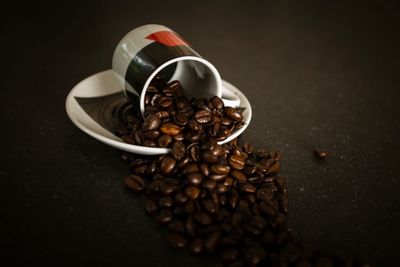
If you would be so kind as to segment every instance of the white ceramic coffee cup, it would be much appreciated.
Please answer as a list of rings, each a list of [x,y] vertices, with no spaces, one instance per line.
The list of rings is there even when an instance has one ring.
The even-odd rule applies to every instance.
[[[125,93],[136,106],[139,107],[142,114],[144,113],[145,107],[144,101],[147,87],[156,75],[164,76],[167,81],[179,80],[189,97],[210,97],[215,95],[221,97],[225,105],[235,107],[239,106],[240,102],[239,98],[228,90],[223,88],[220,75],[217,70],[211,63],[200,56],[185,40],[172,30],[162,25],[149,24],[136,28],[123,37],[115,49],[112,62],[113,71],[117,74],[118,79]]]

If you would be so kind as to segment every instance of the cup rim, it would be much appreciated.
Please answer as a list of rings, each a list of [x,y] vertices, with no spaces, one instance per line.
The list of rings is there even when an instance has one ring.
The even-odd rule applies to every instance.
[[[177,62],[182,61],[191,60],[199,62],[203,64],[210,69],[214,76],[215,76],[217,85],[216,91],[216,95],[219,97],[223,96],[222,95],[222,82],[221,77],[219,73],[215,67],[208,61],[203,58],[194,56],[182,56],[175,58],[168,61],[159,66],[156,70],[155,69],[147,79],[142,89],[142,91],[140,97],[140,111],[142,115],[143,116],[145,109],[145,97],[147,89],[150,83],[157,74],[158,73],[163,69],[169,65]]]

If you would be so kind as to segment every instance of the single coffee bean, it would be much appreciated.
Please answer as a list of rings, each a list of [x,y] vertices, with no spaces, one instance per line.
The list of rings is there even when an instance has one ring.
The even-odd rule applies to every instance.
[[[218,161],[218,156],[217,156],[213,153],[210,151],[203,151],[202,153],[201,151],[200,157],[204,162],[209,163],[214,163]]]
[[[169,174],[174,168],[176,164],[176,160],[172,157],[171,156],[167,156],[161,161],[160,165],[160,169],[163,174]]]
[[[203,212],[196,213],[194,217],[196,221],[203,225],[208,225],[212,223],[212,218],[207,214]]]
[[[195,120],[199,123],[204,124],[209,123],[212,119],[212,115],[210,111],[203,109],[198,111],[194,114]]]
[[[173,206],[174,202],[171,196],[164,196],[160,198],[159,202],[159,206],[162,207],[168,207],[168,208]]]
[[[143,132],[144,137],[148,139],[155,139],[159,137],[160,133],[160,131],[158,130],[151,130]]]
[[[145,131],[155,130],[158,129],[161,124],[161,119],[156,115],[149,115],[149,116],[145,118],[142,128]]]
[[[249,183],[244,183],[246,184],[241,184],[239,187],[240,190],[244,192],[251,193],[255,193],[257,190],[257,188],[251,184]]]
[[[217,96],[212,96],[214,97],[210,98],[210,102],[214,108],[218,110],[223,108],[224,107],[224,103],[223,103],[222,99]]]
[[[234,155],[229,157],[229,165],[234,169],[242,170],[243,169],[245,165],[245,161],[243,157],[239,156],[236,156]]]
[[[157,212],[159,208],[157,204],[152,200],[151,199],[147,199],[145,203],[145,209],[148,214],[153,215]]]
[[[171,221],[168,225],[169,228],[174,231],[179,233],[184,234],[185,232],[185,227],[184,223],[180,220],[179,219],[175,219]]]
[[[188,126],[192,131],[197,132],[201,131],[203,128],[204,127],[195,120],[191,119],[188,123]]]
[[[177,141],[175,141],[172,146],[171,151],[171,153],[176,160],[180,160],[184,157],[186,150],[186,148],[183,142]]]
[[[188,197],[187,195],[180,192],[176,194],[175,197],[175,202],[178,204],[183,204],[187,202],[188,201]]]
[[[182,113],[179,113],[175,116],[174,116],[173,120],[176,124],[180,126],[184,126],[188,123],[188,119],[187,116]]]
[[[207,179],[203,181],[202,186],[207,189],[210,190],[214,189],[216,187],[217,183],[215,180],[209,179]]]
[[[144,182],[143,178],[137,175],[132,175],[125,176],[124,181],[126,186],[127,186],[132,190],[135,192],[140,192],[144,190],[145,183]]]
[[[195,199],[199,197],[200,193],[200,189],[199,188],[194,186],[190,186],[190,187],[185,188],[185,192],[191,199]]]
[[[195,172],[196,173],[190,173],[187,175],[187,179],[190,184],[195,185],[200,185],[203,179],[203,175],[199,173]]]
[[[210,173],[210,170],[207,164],[205,163],[200,163],[199,167],[200,169],[200,173],[201,171],[202,175],[207,177]]]
[[[230,175],[234,178],[240,183],[245,183],[247,182],[247,178],[245,174],[242,172],[238,170],[234,170],[232,171],[231,171]]]
[[[224,165],[226,164],[217,163],[219,164],[212,164],[210,169],[212,173],[217,174],[228,174],[230,172],[230,168],[229,165]]]
[[[158,101],[158,104],[160,108],[166,109],[170,107],[173,103],[171,98],[166,96],[161,97]]]
[[[215,231],[211,233],[207,236],[207,237],[205,241],[205,248],[208,253],[213,252],[216,248],[218,244],[218,243],[221,233],[220,231]]]
[[[198,166],[199,165],[195,163],[191,163],[184,167],[184,169],[182,171],[183,174],[186,175],[190,173],[195,173],[200,171]]]
[[[171,233],[167,235],[167,240],[172,247],[177,248],[182,248],[186,246],[187,242],[187,240],[183,235],[175,233]]]
[[[160,185],[160,190],[163,194],[167,195],[171,194],[175,192],[179,189],[179,186],[177,185],[164,183]]]
[[[230,119],[231,119],[238,122],[241,121],[242,121],[243,117],[237,110],[231,107],[224,107],[223,109],[224,115]]]
[[[167,208],[163,209],[161,209],[160,213],[157,218],[158,222],[164,224],[169,223],[173,218],[173,214],[171,210]]]
[[[314,151],[314,155],[319,159],[325,159],[329,157],[329,153],[325,150],[315,149]]]
[[[163,135],[162,135],[157,139],[157,143],[159,147],[163,147],[163,148],[167,147],[171,144],[172,140],[172,139],[171,135],[165,134]]]
[[[196,254],[202,253],[204,249],[204,243],[203,239],[199,238],[197,238],[192,241],[191,242],[189,248],[190,246],[190,251]]]
[[[174,136],[175,135],[179,134],[181,132],[181,128],[177,125],[175,123],[169,122],[165,122],[167,123],[163,123],[160,128],[161,132],[165,134]]]

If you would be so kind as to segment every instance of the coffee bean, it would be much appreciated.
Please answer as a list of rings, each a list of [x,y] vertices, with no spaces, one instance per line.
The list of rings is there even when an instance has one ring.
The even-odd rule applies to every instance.
[[[218,243],[221,233],[220,231],[215,231],[211,233],[206,237],[205,244],[205,248],[207,252],[213,252],[216,248],[218,244]]]
[[[202,153],[201,151],[200,157],[204,162],[209,163],[214,163],[218,161],[218,156],[216,156],[213,152],[209,151],[203,151]]]
[[[165,135],[161,135],[157,140],[157,143],[159,147],[163,147],[164,148],[169,146],[170,143],[171,145],[172,139],[171,135],[163,134]]]
[[[194,163],[191,163],[184,167],[184,168],[182,172],[185,176],[186,175],[190,173],[195,173],[200,171],[199,166],[198,168],[198,164]]]
[[[200,168],[200,172],[201,172],[203,176],[208,176],[210,174],[210,170],[207,164],[204,163],[200,163],[199,168]]]
[[[172,146],[171,151],[171,153],[176,160],[180,160],[184,157],[186,150],[186,148],[183,142],[177,141],[175,141]]]
[[[171,156],[167,156],[161,161],[160,165],[160,169],[163,174],[169,174],[174,168],[176,164],[176,160],[172,157]]]
[[[203,179],[203,178],[202,174],[196,172],[194,173],[189,173],[187,176],[188,182],[193,185],[200,185]]]
[[[185,189],[185,193],[192,199],[195,199],[199,197],[200,193],[200,189],[194,186],[190,186]]]
[[[144,131],[147,131],[154,130],[158,129],[161,124],[161,119],[156,115],[150,115],[145,118],[145,119],[142,127]]]
[[[246,184],[241,184],[239,187],[240,190],[244,192],[251,193],[255,193],[257,191],[256,187],[249,183],[244,183]]]
[[[194,115],[196,121],[201,124],[205,124],[210,122],[212,118],[212,115],[210,111],[204,109],[202,110],[197,111]]]
[[[149,199],[147,201],[146,199],[145,205],[145,209],[148,214],[153,215],[157,212],[159,208],[157,204],[153,201]]]
[[[175,192],[179,189],[179,186],[171,184],[167,184],[165,183],[160,186],[160,190],[163,194],[167,195],[171,194]]]
[[[174,115],[173,121],[178,125],[181,126],[185,126],[188,122],[188,117],[182,113],[178,113],[175,117]]]
[[[210,179],[206,179],[202,184],[203,187],[210,190],[214,189],[216,187],[217,183],[215,180]]]
[[[173,206],[174,202],[171,196],[163,196],[165,197],[161,197],[159,201],[159,206],[162,207],[168,207],[168,208]]]
[[[157,218],[158,222],[163,224],[168,223],[173,219],[173,214],[171,210],[169,209],[161,209],[160,213]]]
[[[160,108],[166,109],[170,107],[173,103],[171,98],[166,96],[163,97],[162,97],[158,100],[158,104]]]
[[[224,103],[223,103],[222,99],[217,96],[213,96],[215,97],[210,98],[210,102],[214,108],[218,110],[223,108],[224,107]]]
[[[243,118],[243,116],[235,109],[231,107],[224,107],[223,109],[224,115],[230,119],[234,120],[235,121],[241,121]]]
[[[172,247],[177,248],[182,248],[186,246],[187,242],[187,240],[183,235],[175,233],[171,233],[167,235],[167,240]]]
[[[133,175],[129,175],[124,178],[125,185],[129,187],[132,191],[136,192],[140,192],[144,190],[144,185],[145,185],[144,181],[140,176],[131,174]]]
[[[196,216],[194,217],[196,221],[203,225],[208,225],[212,223],[212,220],[210,216],[203,212],[200,212],[194,215]]]
[[[245,161],[243,157],[239,156],[236,156],[234,155],[229,157],[229,165],[234,169],[242,170],[243,169],[245,165]]]
[[[242,172],[237,170],[233,170],[230,175],[234,178],[240,183],[245,183],[247,182],[247,178],[245,174]]]
[[[315,149],[314,151],[314,155],[319,159],[325,159],[329,157],[329,153],[325,150]]]
[[[179,233],[184,234],[185,232],[185,227],[184,223],[180,220],[179,219],[175,219],[171,221],[168,225],[169,228],[174,231]]]
[[[189,248],[190,246],[190,251],[197,254],[202,253],[204,249],[204,243],[203,239],[199,238],[196,238],[191,242]]]
[[[187,202],[188,201],[188,197],[187,195],[180,192],[176,194],[175,197],[175,202],[178,204],[183,204]]]
[[[177,125],[174,123],[170,122],[166,122],[161,125],[160,129],[162,133],[174,136],[175,135],[179,134],[181,132],[181,128]]]
[[[217,164],[212,164],[210,169],[212,173],[217,174],[228,174],[230,172],[230,168],[229,166],[224,164],[219,163]]]

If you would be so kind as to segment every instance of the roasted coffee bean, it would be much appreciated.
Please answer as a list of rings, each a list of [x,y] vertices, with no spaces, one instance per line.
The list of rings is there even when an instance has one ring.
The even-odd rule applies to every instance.
[[[211,190],[215,188],[217,184],[218,183],[214,180],[210,179],[207,179],[203,181],[202,186],[207,189]]]
[[[145,183],[144,182],[143,178],[137,175],[132,175],[129,175],[124,178],[125,185],[135,192],[140,192],[144,190]]]
[[[185,176],[186,175],[190,173],[195,173],[200,171],[200,170],[198,166],[198,164],[194,163],[189,163],[191,164],[186,165],[183,170],[182,172]]]
[[[179,134],[181,131],[181,130],[180,126],[179,126],[174,123],[170,122],[165,122],[167,123],[163,123],[160,128],[161,132],[165,134],[174,136],[175,135]]]
[[[214,163],[218,161],[218,156],[216,156],[213,152],[209,151],[203,151],[202,153],[201,151],[200,157],[204,162],[209,163]]]
[[[203,239],[199,238],[197,238],[192,241],[191,242],[189,248],[190,246],[190,251],[197,254],[202,253],[204,249],[204,243]]]
[[[184,223],[180,220],[179,219],[175,219],[171,221],[168,225],[169,228],[174,231],[179,233],[184,234],[185,232],[185,227]]]
[[[158,129],[161,124],[161,119],[156,115],[150,115],[145,118],[145,119],[142,127],[144,131],[147,131],[154,130]]]
[[[227,192],[228,191],[228,187],[223,184],[224,183],[221,183],[217,184],[217,185],[216,189],[219,194],[223,194]]]
[[[190,186],[190,187],[185,188],[185,193],[192,199],[196,199],[198,198],[200,194],[200,190],[199,188],[194,186]]]
[[[173,206],[174,202],[171,196],[164,196],[160,198],[159,202],[159,206],[162,207],[168,207],[168,208]]]
[[[163,183],[162,185],[161,183],[160,190],[163,194],[167,195],[171,194],[175,192],[179,189],[179,186],[173,184],[169,184]]]
[[[242,146],[243,151],[249,154],[253,153],[254,152],[254,148],[252,144],[248,143],[244,143]]]
[[[215,231],[211,233],[207,236],[207,237],[205,241],[205,248],[208,253],[213,252],[216,248],[218,244],[221,233],[220,231]]]
[[[167,209],[161,209],[160,213],[157,217],[158,222],[163,224],[168,223],[173,219],[173,214],[171,210],[166,208]]]
[[[164,109],[166,109],[170,107],[173,103],[171,98],[166,96],[165,97],[161,97],[158,101],[159,108],[160,107]]]
[[[144,140],[143,145],[143,146],[152,147],[157,147],[157,143],[155,141],[147,139],[148,140]]]
[[[222,99],[217,96],[213,96],[215,97],[210,98],[210,102],[214,108],[218,110],[223,108],[224,107],[224,103],[223,103]]]
[[[175,202],[178,204],[183,204],[187,202],[189,198],[188,197],[187,195],[180,192],[176,194],[175,197]]]
[[[167,240],[172,247],[177,248],[182,248],[186,246],[187,242],[187,240],[183,235],[175,233],[171,233],[167,235]]]
[[[234,169],[242,170],[243,169],[245,165],[245,161],[243,157],[239,156],[237,156],[233,155],[229,157],[229,165]]]
[[[145,138],[150,139],[155,139],[159,137],[160,133],[160,131],[158,130],[148,130],[150,131],[145,131],[143,134]]]
[[[159,117],[161,119],[167,118],[171,116],[170,115],[168,111],[159,111],[154,114]]]
[[[234,178],[240,183],[245,183],[247,182],[247,178],[245,174],[243,172],[236,170],[234,170],[229,174]]]
[[[157,143],[159,147],[163,147],[163,148],[167,147],[171,144],[172,140],[172,139],[171,135],[165,134],[163,135],[162,135],[157,139]]]
[[[200,185],[203,179],[203,175],[199,173],[195,172],[196,173],[189,173],[187,176],[188,182],[193,185]]]
[[[329,157],[329,153],[325,150],[315,149],[314,151],[314,155],[319,159],[325,159]]]
[[[239,120],[240,122],[243,118],[243,116],[235,109],[231,107],[224,107],[223,109],[224,115],[230,119],[231,119],[238,122]]]
[[[241,184],[239,187],[240,190],[247,193],[255,193],[257,189],[256,187],[249,183],[244,183],[246,184]]]
[[[203,124],[209,123],[212,119],[212,115],[210,111],[203,109],[198,111],[194,114],[195,119],[198,123]]]
[[[212,173],[217,174],[228,174],[230,172],[230,168],[229,165],[224,165],[226,164],[217,163],[219,164],[212,164],[210,169]]]
[[[175,117],[174,115],[173,121],[178,125],[181,126],[185,126],[188,122],[188,117],[182,113],[178,113]]]
[[[202,130],[203,128],[203,126],[197,122],[198,121],[192,119],[192,120],[189,121],[188,126],[190,129],[191,130],[195,132],[198,132]]]
[[[166,156],[161,162],[160,165],[160,169],[163,174],[169,174],[174,168],[176,164],[176,159],[170,156]]]
[[[200,171],[202,175],[207,177],[210,173],[210,170],[207,164],[203,163],[200,163],[199,167],[200,169]]]
[[[196,221],[203,225],[208,225],[212,223],[212,221],[211,217],[207,214],[203,212],[196,213],[194,217]]]
[[[157,204],[152,200],[151,199],[147,199],[145,203],[145,209],[148,214],[153,215],[157,212],[159,208]]]
[[[172,156],[177,160],[180,160],[185,156],[186,148],[183,142],[177,141],[175,141],[172,146],[171,151]]]

